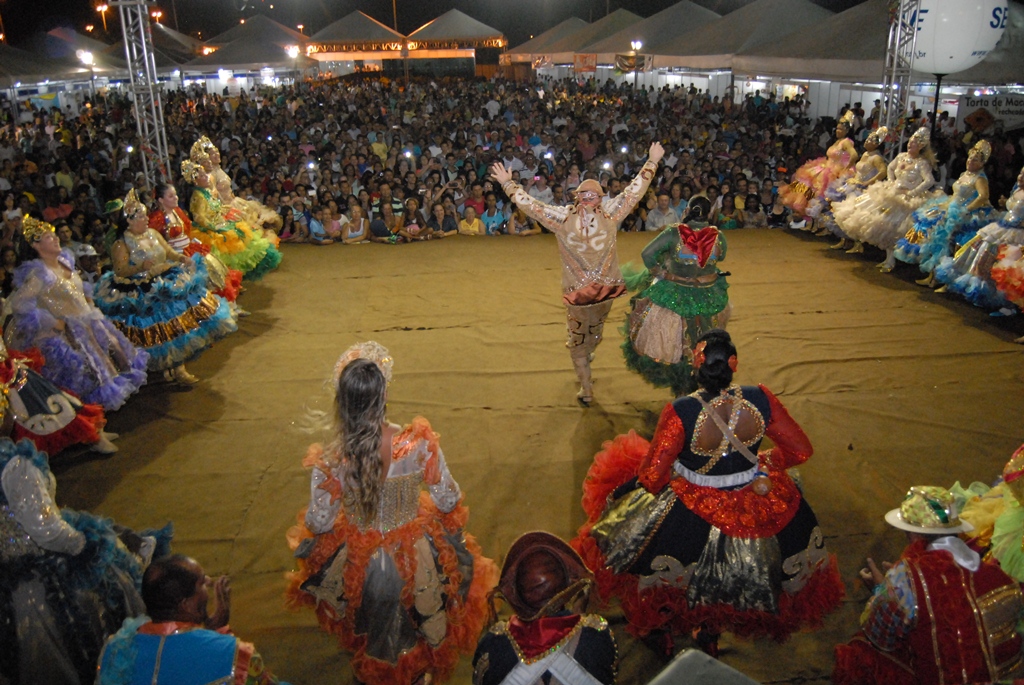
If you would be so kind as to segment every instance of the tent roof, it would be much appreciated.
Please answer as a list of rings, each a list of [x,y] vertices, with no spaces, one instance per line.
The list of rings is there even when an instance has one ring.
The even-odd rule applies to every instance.
[[[185,64],[182,68],[188,71],[198,71],[210,73],[221,68],[232,70],[239,69],[254,71],[266,68],[289,69],[298,68],[305,69],[316,64],[316,60],[312,60],[300,53],[296,59],[290,58],[285,49],[290,45],[252,40],[237,40],[208,55],[199,57]]]
[[[725,16],[753,2],[755,0],[695,0],[698,4],[722,16]]]
[[[330,24],[312,36],[311,41],[316,42],[326,42],[360,44],[379,42],[401,41],[404,37],[399,33],[373,18],[360,11],[354,11],[341,19]]]
[[[509,51],[514,54],[537,54],[544,53],[549,46],[589,25],[586,21],[577,17],[570,17],[557,25]]]
[[[643,53],[649,52],[646,46],[661,44],[721,18],[720,15],[688,0],[683,0],[674,5],[586,47],[586,52],[598,53],[598,63],[611,62],[616,54],[627,53],[633,40],[641,40],[644,46]]]
[[[309,41],[309,37],[262,15],[256,15],[246,20],[245,24],[241,23],[207,41],[207,45],[214,46],[223,46],[239,40],[266,41],[281,45],[302,45]]]
[[[573,61],[573,53],[589,53],[589,46],[598,42],[641,21],[642,17],[621,8],[612,12],[601,19],[586,26],[549,46],[546,51],[551,54],[554,61],[561,62]]]
[[[73,67],[58,61],[0,43],[0,83],[5,87],[11,87],[19,81],[30,83],[40,82],[47,79],[54,80],[70,79],[87,75],[90,71],[83,65]]]
[[[698,68],[730,68],[735,54],[792,33],[798,33],[800,40],[804,40],[808,32],[801,30],[821,22],[833,13],[806,0],[757,0],[713,22],[704,25],[699,32],[689,33],[671,38],[661,43],[645,47],[645,52],[655,54],[655,66],[676,66]]]
[[[24,44],[24,49],[31,53],[45,57],[71,68],[83,67],[89,72],[78,56],[78,52],[84,50],[93,54],[94,63],[92,71],[100,75],[111,75],[119,71],[126,73],[127,65],[123,57],[123,47],[120,54],[111,51],[111,45],[80,34],[68,28],[57,28],[48,32],[35,34]]]
[[[788,36],[743,51],[734,57],[733,68],[740,73],[853,82],[882,82],[889,25],[887,0],[867,0],[862,3],[802,31],[798,41]],[[1010,18],[1003,36],[996,48],[981,63],[963,72],[945,77],[944,82],[951,82],[989,85],[1024,82],[1024,62],[1019,58],[1024,52],[1024,6],[1016,0],[1009,0]],[[933,75],[915,73],[914,80],[932,81]]]
[[[168,27],[158,22],[152,22],[151,26],[154,46],[170,53],[195,54],[200,54],[203,47],[203,42]]]
[[[1024,83],[1024,17],[1024,5],[1014,0],[1009,0],[1010,17],[1002,37],[994,50],[979,64],[967,70],[945,77],[944,82],[993,85],[1015,83]]]
[[[799,41],[787,36],[743,50],[733,58],[733,69],[740,73],[815,79],[863,82],[878,82],[882,80],[889,26],[888,13],[888,0],[869,0],[828,18],[808,30],[803,30]]]
[[[500,41],[504,43],[505,39],[502,32],[486,25],[456,9],[452,9],[424,25],[409,35],[410,41],[422,42],[454,42],[462,44],[475,44],[485,41]]]

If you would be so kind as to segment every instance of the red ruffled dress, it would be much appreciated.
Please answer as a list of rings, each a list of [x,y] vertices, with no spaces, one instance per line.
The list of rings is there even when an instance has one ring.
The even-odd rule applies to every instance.
[[[26,351],[8,351],[5,358],[0,359],[0,383],[7,387],[8,410],[13,420],[11,436],[16,443],[25,438],[31,440],[39,451],[54,455],[75,444],[93,444],[99,441],[107,420],[101,405],[84,403],[70,391],[60,389],[35,371],[44,367],[44,358],[38,350],[32,348]]]
[[[241,271],[230,269],[215,257],[210,257],[210,248],[198,241],[192,238],[192,223],[185,211],[175,206],[172,219],[159,209],[152,211],[149,216],[149,227],[158,231],[175,250],[187,256],[198,254],[203,255],[210,277],[210,288],[214,293],[230,302],[235,302],[240,292],[243,275]]]
[[[781,641],[798,629],[819,625],[823,616],[838,605],[845,593],[834,555],[828,553],[815,516],[786,470],[807,460],[813,452],[809,440],[783,406],[764,386],[734,386],[708,402],[713,409],[728,405],[733,429],[742,419],[755,436],[743,444],[758,458],[755,465],[724,438],[713,451],[701,448],[706,431],[716,441],[722,434],[694,395],[681,398],[665,407],[651,444],[633,432],[607,443],[595,458],[584,483],[583,506],[588,517],[572,544],[595,574],[601,599],[618,598],[633,633],[643,636],[658,629],[684,635],[703,625],[715,633],[727,631],[746,637],[768,636]],[[754,481],[767,476],[772,489],[765,496],[754,492]],[[762,437],[770,437],[776,446],[757,455]]]
[[[461,492],[447,469],[437,438],[426,419],[419,417],[395,435],[392,444],[392,460],[382,492],[380,514],[371,522],[361,522],[343,488],[339,467],[328,462],[322,445],[312,445],[303,464],[313,469],[310,507],[299,512],[299,524],[289,530],[288,539],[297,559],[298,571],[288,574],[287,601],[291,607],[313,606],[322,629],[337,636],[343,649],[353,653],[352,665],[360,682],[408,684],[429,671],[437,682],[449,678],[462,654],[472,654],[488,617],[487,593],[497,584],[498,570],[493,561],[484,557],[474,538],[464,532],[469,510],[461,504]],[[423,483],[428,486],[429,493],[420,491]]]

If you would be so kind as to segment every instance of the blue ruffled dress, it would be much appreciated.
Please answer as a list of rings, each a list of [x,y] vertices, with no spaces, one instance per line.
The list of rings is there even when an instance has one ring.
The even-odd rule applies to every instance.
[[[55,272],[40,260],[31,260],[19,266],[14,275],[15,290],[7,302],[7,310],[13,318],[5,333],[8,348],[22,350],[37,347],[43,354],[46,362],[40,373],[57,386],[70,390],[86,403],[101,405],[107,411],[116,410],[146,382],[148,357],[146,352],[138,349],[94,306],[87,300],[81,279],[69,265],[63,264]]]
[[[105,638],[117,630],[125,618],[145,611],[139,595],[144,559],[124,546],[112,521],[84,512],[56,508],[54,498],[56,482],[50,470],[46,453],[37,451],[28,439],[16,444],[6,438],[0,438],[0,635],[0,682],[72,682],[93,683],[97,660]],[[156,556],[167,554],[172,533],[170,524],[160,531],[140,531],[138,536],[152,536],[153,547],[147,553]]]
[[[161,371],[176,367],[220,338],[238,329],[236,317],[226,300],[210,292],[208,271],[200,255],[193,255],[190,261],[174,266],[156,277],[144,272],[128,278],[120,278],[110,271],[104,274],[96,286],[94,296],[97,306],[133,344],[147,350],[150,371]],[[148,259],[157,264],[166,260],[159,237],[152,228],[139,235],[125,231],[123,238],[129,252],[129,265],[140,265]]]
[[[911,219],[912,225],[897,244],[895,256],[903,262],[919,264],[922,271],[926,273],[933,271],[944,257],[948,257],[973,238],[981,228],[992,222],[996,211],[989,205],[968,212],[966,208],[977,199],[976,180],[987,178],[984,173],[966,171],[953,183],[953,195],[928,201],[913,213]]]

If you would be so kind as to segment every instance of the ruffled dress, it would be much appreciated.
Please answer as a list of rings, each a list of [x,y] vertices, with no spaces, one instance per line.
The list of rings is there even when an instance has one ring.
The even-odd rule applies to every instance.
[[[231,179],[221,167],[214,167],[213,176],[219,197],[233,208],[239,211],[247,223],[256,230],[273,229],[279,230],[283,222],[281,215],[258,201],[240,198],[233,193]],[[270,235],[263,234],[275,248],[279,246],[280,240],[275,232]]]
[[[87,404],[99,404],[107,411],[116,410],[147,381],[148,354],[134,346],[101,311],[86,300],[81,280],[77,273],[63,267],[56,273],[39,260],[32,260],[20,266],[15,273],[15,291],[7,301],[7,309],[14,317],[5,334],[8,349],[38,348],[46,359],[41,374],[58,387],[68,389]],[[65,330],[56,329],[62,321]]]
[[[196,187],[189,206],[193,217],[192,234],[229,268],[241,271],[246,279],[258,280],[281,263],[281,253],[261,233],[250,226],[236,209],[222,207],[221,201],[207,189]]]
[[[44,366],[44,359],[35,349],[24,352],[10,351],[0,362],[0,383],[7,387],[8,410],[13,420],[12,437],[17,441],[30,439],[38,450],[54,455],[74,444],[94,444],[100,440],[106,421],[102,406],[94,404],[85,404],[72,394],[57,387],[34,370]]]
[[[910,220],[912,225],[897,243],[895,256],[903,262],[919,264],[922,271],[928,274],[935,269],[943,257],[948,257],[972,238],[979,229],[992,221],[995,211],[990,205],[968,212],[966,208],[978,198],[976,184],[979,178],[986,178],[985,173],[965,171],[953,184],[953,195],[946,197],[936,198],[927,202],[914,211]]]
[[[833,212],[833,206],[848,199],[859,197],[865,190],[878,173],[872,161],[875,156],[880,157],[879,152],[875,151],[866,153],[858,162],[853,175],[832,183],[826,188],[822,202],[822,206],[817,216],[819,223],[830,230],[837,238],[850,239],[836,224]]]
[[[1014,272],[1019,279],[1020,272],[1013,265],[1012,256],[1019,254],[1024,244],[1024,196],[1016,187],[1007,203],[1007,212],[1001,219],[984,227],[952,257],[943,257],[936,271],[936,278],[947,286],[948,290],[961,295],[976,306],[993,309],[1008,306],[1006,291],[997,286],[996,276],[1013,291]]]
[[[818,626],[825,614],[838,606],[845,592],[834,555],[829,554],[815,516],[786,470],[806,460],[813,453],[808,439],[783,406],[764,386],[734,386],[708,402],[713,411],[728,402],[732,429],[743,414],[757,432],[744,443],[754,455],[765,435],[777,446],[758,455],[755,465],[723,439],[715,450],[700,448],[706,430],[714,440],[721,434],[695,396],[683,397],[665,407],[651,444],[632,432],[606,443],[589,470],[583,486],[583,507],[588,518],[572,543],[594,574],[601,599],[618,598],[633,633],[642,636],[658,630],[683,635],[704,624],[715,633],[727,631],[746,637],[768,636],[780,641],[801,628]],[[773,487],[763,496],[752,488],[758,475],[766,475]]]
[[[5,682],[68,683],[91,683],[95,680],[97,660],[106,637],[116,632],[125,618],[145,612],[139,591],[145,558],[126,549],[110,520],[54,505],[55,481],[45,453],[36,451],[28,439],[16,444],[5,438],[0,439],[0,617],[0,645],[0,679]],[[170,526],[160,531],[140,531],[140,536],[153,536],[146,556],[169,552]]]
[[[209,286],[214,293],[230,302],[235,302],[240,292],[243,275],[241,271],[230,269],[219,259],[211,255],[209,247],[192,238],[192,222],[184,211],[179,207],[175,207],[170,216],[158,208],[149,214],[149,227],[159,232],[173,249],[187,256],[199,254],[203,257],[209,277]]]
[[[449,678],[462,654],[472,654],[488,617],[487,594],[497,583],[498,571],[493,561],[484,557],[474,538],[464,532],[469,510],[461,503],[461,492],[446,467],[436,434],[425,419],[419,418],[396,434],[392,442],[392,462],[382,491],[380,513],[372,522],[361,521],[340,480],[338,468],[325,463],[324,447],[312,445],[303,464],[313,469],[310,507],[299,514],[300,523],[289,531],[288,538],[297,560],[299,570],[289,575],[287,598],[289,605],[314,607],[321,627],[337,637],[342,648],[352,653],[352,665],[360,682],[405,685],[429,671],[437,682]],[[425,482],[430,495],[420,489]]]
[[[792,182],[779,190],[779,196],[784,206],[796,213],[817,218],[824,206],[821,200],[825,197],[826,189],[834,184],[841,183],[852,175],[851,157],[843,144],[844,139],[836,142],[826,151],[826,156],[809,161],[800,167],[794,174]]]
[[[1014,233],[1015,242],[1001,244],[997,252],[996,261],[991,270],[991,277],[998,291],[1008,300],[1019,308],[1024,309],[1024,252],[1019,234]],[[1020,231],[1024,226],[1024,192],[1019,187],[1015,187],[1007,203],[1007,213],[999,223],[1005,228]]]
[[[862,194],[857,197],[848,199],[832,206],[835,221],[841,230],[852,239],[871,244],[885,250],[894,249],[899,238],[905,235],[907,229],[904,224],[910,215],[925,202],[939,194],[929,190],[934,183],[930,164],[924,157],[912,158],[909,153],[901,153],[888,166],[888,180],[873,184]]]
[[[631,310],[624,329],[625,338],[622,347],[627,366],[656,387],[670,387],[677,396],[693,390],[692,369],[692,349],[700,337],[710,329],[723,327],[728,317],[728,282],[718,269],[718,263],[725,259],[727,248],[724,236],[713,226],[695,230],[684,224],[665,228],[641,253],[645,269],[638,274],[630,274],[626,265],[627,280],[632,289],[640,291],[631,299]]]
[[[117,277],[114,271],[105,272],[95,287],[94,298],[98,307],[134,345],[144,348],[149,355],[149,370],[160,371],[176,367],[207,347],[218,339],[237,329],[237,322],[226,301],[208,290],[208,276],[203,258],[197,254],[184,264],[176,265],[156,276],[151,276],[145,271],[128,278]],[[125,231],[123,239],[128,249],[130,265],[140,265],[148,259],[157,264],[165,260],[164,250],[154,229],[147,229],[141,236]]]

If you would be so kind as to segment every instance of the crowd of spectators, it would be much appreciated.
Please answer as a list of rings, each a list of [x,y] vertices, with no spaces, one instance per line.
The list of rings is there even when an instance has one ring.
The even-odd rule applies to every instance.
[[[486,172],[491,163],[502,160],[531,195],[556,206],[571,203],[574,188],[585,178],[596,178],[613,198],[642,164],[651,141],[660,140],[667,152],[654,183],[622,230],[657,230],[682,219],[693,197],[707,197],[707,220],[724,228],[789,226],[794,220],[776,199],[778,189],[804,160],[824,155],[834,128],[832,119],[808,120],[806,100],[756,92],[741,98],[711,96],[693,86],[633,90],[628,83],[564,80],[525,84],[497,79],[415,79],[410,83],[356,75],[217,95],[193,88],[165,92],[164,105],[172,174],[184,203],[192,193],[177,171],[194,141],[205,133],[219,147],[238,196],[258,200],[283,215],[282,241],[318,244],[376,242],[403,243],[462,235],[535,235],[543,230],[515,209]],[[139,141],[130,103],[116,90],[88,101],[76,117],[58,109],[36,110],[26,103],[16,123],[9,117],[0,135],[0,187],[4,219],[0,235],[0,281],[5,293],[10,291],[12,266],[27,256],[20,235],[20,217],[32,212],[57,225],[62,243],[80,257],[87,281],[102,267],[111,217],[103,212],[107,201],[145,187]],[[1009,192],[1022,158],[1017,142],[999,131],[987,136],[994,146],[988,172],[994,201]],[[973,134],[961,134],[942,115],[935,140],[942,168],[936,177],[954,180],[963,168]],[[861,143],[876,123],[879,106],[867,111],[855,102],[854,138]],[[909,130],[920,124],[917,113],[905,121]]]

